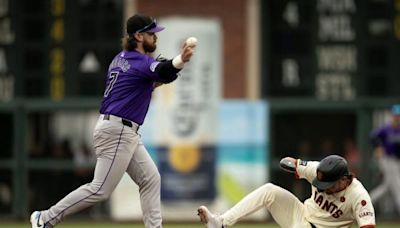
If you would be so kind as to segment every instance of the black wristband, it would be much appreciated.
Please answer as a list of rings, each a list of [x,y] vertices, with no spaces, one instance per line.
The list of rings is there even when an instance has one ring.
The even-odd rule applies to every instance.
[[[167,60],[169,61],[162,62],[158,64],[155,70],[159,75],[161,79],[160,82],[165,83],[169,83],[175,80],[178,76],[178,71],[179,73],[181,69],[178,69],[173,66],[172,61],[173,60]]]

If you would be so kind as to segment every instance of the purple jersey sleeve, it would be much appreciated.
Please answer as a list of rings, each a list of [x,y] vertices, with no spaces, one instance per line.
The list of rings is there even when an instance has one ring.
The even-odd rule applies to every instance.
[[[162,80],[159,74],[156,70],[157,67],[161,62],[156,61],[155,59],[149,56],[146,56],[146,57],[142,63],[142,64],[139,69],[144,77],[149,77],[151,80],[156,81],[160,81]]]

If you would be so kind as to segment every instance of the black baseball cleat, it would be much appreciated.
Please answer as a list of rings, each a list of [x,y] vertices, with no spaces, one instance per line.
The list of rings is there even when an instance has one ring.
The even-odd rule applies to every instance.
[[[204,206],[200,206],[198,209],[198,216],[200,217],[200,221],[205,224],[207,228],[224,228],[223,224],[222,223],[222,219],[218,216],[213,214]]]

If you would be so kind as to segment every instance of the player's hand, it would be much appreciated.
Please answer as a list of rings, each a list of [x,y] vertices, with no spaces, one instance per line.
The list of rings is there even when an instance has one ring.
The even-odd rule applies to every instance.
[[[281,169],[282,169],[288,172],[294,173],[296,172],[297,164],[297,160],[291,157],[286,157],[282,159],[281,158],[280,165]]]
[[[185,42],[184,44],[181,51],[181,55],[182,61],[186,63],[187,62],[189,62],[194,53],[194,50],[195,48],[186,44]]]

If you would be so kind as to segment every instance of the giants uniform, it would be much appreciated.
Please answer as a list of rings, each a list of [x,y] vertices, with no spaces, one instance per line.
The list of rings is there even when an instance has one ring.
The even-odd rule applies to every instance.
[[[362,184],[354,177],[351,182],[344,190],[331,194],[327,194],[323,192],[318,192],[317,188],[312,185],[312,196],[303,203],[294,195],[285,189],[270,183],[263,185],[246,196],[233,207],[221,215],[217,216],[210,213],[204,206],[200,208],[199,214],[207,224],[207,228],[217,228],[231,226],[238,222],[244,217],[262,208],[266,208],[280,227],[287,228],[350,228],[355,221],[361,227],[371,225],[375,225],[375,218],[374,209],[369,196]],[[347,164],[343,158],[333,155],[324,159],[323,167],[319,167],[320,162],[308,162],[297,159],[297,165],[292,165],[293,169],[288,171],[295,172],[297,177],[306,179],[309,183],[314,183],[317,175],[317,169],[327,167],[329,171],[325,173],[326,176],[333,175],[340,177],[347,172]],[[292,161],[296,164],[296,159]]]
[[[345,189],[340,192],[329,195],[323,192],[318,192],[317,188],[312,185],[312,196],[304,202],[305,218],[317,227],[344,227],[351,227],[353,222],[356,221],[359,227],[375,224],[375,216],[373,207],[368,193],[361,183],[355,178],[353,178],[352,183]],[[319,162],[305,162],[298,159],[297,173],[298,177],[306,179],[310,184],[316,176],[316,170]]]

